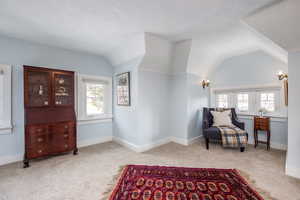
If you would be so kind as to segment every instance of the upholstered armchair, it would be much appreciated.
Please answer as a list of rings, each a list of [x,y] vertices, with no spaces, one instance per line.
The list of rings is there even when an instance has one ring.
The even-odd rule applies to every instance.
[[[206,147],[208,151],[209,147],[209,142],[211,141],[218,142],[222,142],[221,134],[220,130],[216,127],[212,126],[213,122],[213,117],[210,111],[214,111],[216,109],[214,108],[203,108],[203,119],[202,128],[204,137],[206,142]],[[232,124],[239,128],[243,130],[245,130],[245,126],[243,122],[238,121],[236,112],[234,108],[229,108],[231,109],[232,119]],[[243,152],[245,149],[245,147],[241,147],[240,151]]]

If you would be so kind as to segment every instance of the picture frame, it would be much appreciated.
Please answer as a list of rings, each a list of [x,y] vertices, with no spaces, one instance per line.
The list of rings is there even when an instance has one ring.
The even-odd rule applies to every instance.
[[[126,72],[124,73],[119,74],[116,76],[116,80],[117,100],[117,105],[120,106],[130,106],[131,104],[130,84],[130,72]]]

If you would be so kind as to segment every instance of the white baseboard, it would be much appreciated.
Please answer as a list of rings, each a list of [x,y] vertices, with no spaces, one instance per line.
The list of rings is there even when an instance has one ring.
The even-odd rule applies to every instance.
[[[157,141],[152,142],[148,144],[142,145],[137,145],[129,142],[125,140],[118,137],[113,137],[113,140],[121,145],[126,147],[136,152],[144,152],[160,146],[166,144],[170,142],[174,142],[182,145],[187,146],[200,140],[202,136],[198,136],[190,139],[179,138],[175,137],[168,137],[161,139]]]
[[[168,143],[171,142],[170,138],[166,138],[143,145],[137,145],[129,142],[125,140],[118,137],[113,137],[113,141],[114,141],[120,144],[121,145],[126,147],[136,152],[142,153],[143,152],[150,150],[154,148]]]
[[[0,159],[0,167],[1,165],[5,165],[7,164],[16,162],[24,160],[23,159],[24,154],[17,154],[19,155],[5,156],[1,156]]]
[[[197,136],[193,138],[189,139],[175,137],[171,137],[170,139],[172,142],[187,146],[196,142],[202,138],[203,136],[201,135],[199,136]]]
[[[106,137],[99,138],[97,139],[93,139],[81,141],[78,142],[78,148],[79,148],[83,147],[97,144],[107,142],[112,141],[112,136],[108,136]],[[0,159],[0,166],[16,162],[22,161],[23,159],[24,154],[16,154],[18,155],[6,156],[1,156]]]
[[[78,141],[78,145],[77,143],[78,148],[84,147],[97,144],[102,143],[108,142],[113,140],[113,137],[111,136],[108,136],[99,138],[95,139],[92,139],[80,141]]]
[[[136,145],[125,140],[118,137],[115,137],[114,135],[113,140],[113,141],[123,146],[132,150],[136,152],[138,152],[139,147]]]
[[[291,176],[295,178],[296,178],[300,179],[300,168],[290,167],[291,166],[286,166],[286,175]]]
[[[270,143],[271,148],[279,150],[283,150],[286,151],[287,149],[287,145],[277,143],[271,142]],[[250,144],[254,145],[254,141],[253,140],[249,140],[248,143],[249,144]],[[261,145],[260,143],[259,145]]]

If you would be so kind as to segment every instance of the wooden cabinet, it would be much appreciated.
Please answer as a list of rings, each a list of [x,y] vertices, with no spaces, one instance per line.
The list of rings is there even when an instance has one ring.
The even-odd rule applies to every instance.
[[[24,96],[25,118],[25,144],[24,167],[29,167],[29,160],[46,156],[69,152],[71,151],[75,154],[77,154],[76,134],[76,119],[74,105],[74,72],[37,67],[28,66],[24,66]]]
[[[255,116],[254,119],[254,132],[255,148],[256,148],[259,143],[267,144],[267,148],[269,151],[270,147],[270,139],[271,135],[270,128],[270,118],[268,117],[263,117]],[[267,134],[267,141],[262,141],[258,140],[258,131],[265,131]]]

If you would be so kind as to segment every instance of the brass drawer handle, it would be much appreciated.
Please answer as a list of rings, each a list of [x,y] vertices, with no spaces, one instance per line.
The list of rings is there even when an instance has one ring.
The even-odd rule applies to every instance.
[[[43,130],[40,128],[36,130],[39,132],[41,132]]]
[[[67,148],[68,148],[68,145],[66,143],[64,147]]]
[[[43,138],[38,138],[37,141],[39,142],[43,142]]]
[[[65,125],[64,127],[65,129],[69,128],[68,125]]]
[[[67,138],[68,136],[68,134],[64,134],[64,138]]]
[[[38,150],[38,152],[40,155],[43,151],[42,150]]]

